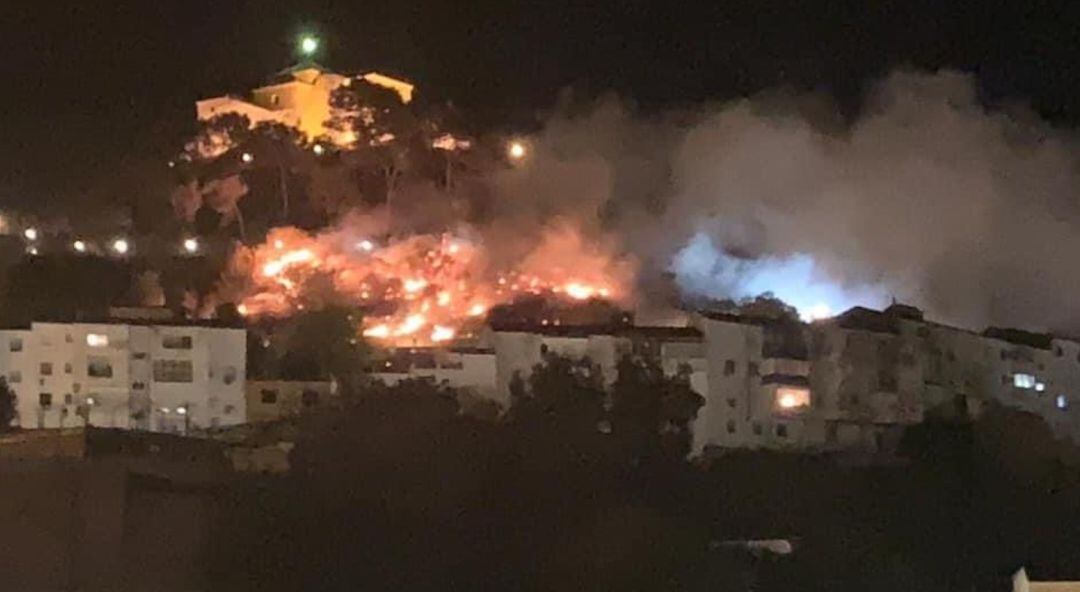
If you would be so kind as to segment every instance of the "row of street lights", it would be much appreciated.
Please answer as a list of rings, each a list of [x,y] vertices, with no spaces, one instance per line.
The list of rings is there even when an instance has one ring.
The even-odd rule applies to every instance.
[[[23,235],[27,242],[27,253],[35,255],[39,254],[39,244],[40,232],[35,228],[31,227],[24,230]],[[126,237],[116,237],[109,245],[109,250],[116,255],[125,256],[131,252],[132,244]],[[186,237],[181,241],[180,246],[182,252],[188,255],[196,255],[201,251],[200,241],[194,237]],[[89,253],[92,244],[82,239],[75,239],[71,244],[72,251],[81,254]]]

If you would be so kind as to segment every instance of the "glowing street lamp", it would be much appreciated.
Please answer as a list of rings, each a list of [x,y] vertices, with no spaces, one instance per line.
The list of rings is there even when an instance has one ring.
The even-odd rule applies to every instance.
[[[312,147],[313,153],[317,156],[322,156],[325,152],[325,148],[320,144],[315,144],[313,148]]]
[[[299,49],[301,54],[308,57],[312,56],[319,50],[320,42],[318,38],[311,35],[304,35],[299,42]]]
[[[186,253],[190,254],[194,254],[198,252],[199,248],[199,243],[197,239],[192,237],[188,237],[183,242],[183,248]]]
[[[32,241],[36,241],[38,238],[38,232],[36,228],[31,227],[24,230],[24,236],[27,240]]]
[[[112,244],[112,248],[116,253],[120,255],[124,255],[128,253],[130,249],[130,244],[125,238],[119,238],[114,240]]]
[[[79,253],[84,253],[87,251],[87,247],[86,243],[82,240],[76,240],[71,244],[74,250]]]
[[[527,149],[524,143],[520,141],[511,141],[507,148],[507,153],[510,158],[518,161],[524,158],[527,153]]]
[[[241,154],[241,159],[243,163],[248,164],[252,163],[254,161],[254,157],[250,152],[245,152]]]

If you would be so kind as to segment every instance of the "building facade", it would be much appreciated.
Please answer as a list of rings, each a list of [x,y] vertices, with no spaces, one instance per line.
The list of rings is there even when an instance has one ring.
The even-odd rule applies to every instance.
[[[87,425],[181,433],[192,428],[243,423],[246,416],[244,390],[246,363],[246,332],[241,329],[186,325],[85,323],[33,323],[28,330],[0,330],[0,371],[16,395],[18,424],[25,429],[70,427]]]
[[[252,126],[262,123],[279,123],[295,128],[306,135],[310,141],[323,136],[338,144],[346,145],[356,141],[340,132],[327,128],[326,124],[332,114],[330,100],[332,92],[342,86],[348,86],[354,80],[359,80],[394,91],[403,103],[410,103],[415,89],[412,84],[375,72],[371,72],[354,77],[334,73],[314,64],[302,64],[282,72],[270,85],[253,89],[249,97],[220,96],[197,101],[196,108],[198,119],[205,121],[226,113],[234,113],[246,116]]]
[[[1080,342],[1016,330],[991,329],[978,333],[926,321],[917,309],[897,304],[882,312],[857,307],[833,319],[811,323],[763,321],[730,316],[699,317],[696,321],[705,335],[709,390],[695,425],[695,443],[698,451],[708,447],[888,451],[894,449],[906,427],[932,417],[975,417],[989,404],[998,404],[1040,415],[1059,437],[1080,441],[1080,416],[1072,407],[1080,392]]]
[[[247,422],[251,423],[272,421],[298,415],[306,410],[314,409],[327,404],[335,394],[332,383],[327,381],[248,380],[245,386],[245,400]]]

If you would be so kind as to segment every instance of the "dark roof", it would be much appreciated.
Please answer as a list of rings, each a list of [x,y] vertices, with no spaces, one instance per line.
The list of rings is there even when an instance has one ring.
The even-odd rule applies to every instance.
[[[810,386],[808,378],[805,376],[781,374],[770,374],[762,377],[760,382],[764,385],[771,384],[777,384],[791,386],[808,387]]]
[[[1053,336],[1046,333],[1036,333],[1014,328],[989,327],[982,334],[987,337],[1001,340],[1018,345],[1026,346],[1045,350],[1049,350],[1051,347]]]
[[[836,317],[835,321],[841,328],[874,332],[895,334],[899,333],[896,316],[888,315],[883,312],[858,306],[852,308]]]
[[[704,336],[698,329],[691,327],[649,327],[611,324],[607,325],[546,325],[530,323],[492,324],[491,329],[497,332],[518,332],[552,336],[585,338],[591,336],[607,335],[631,338],[700,340]]]

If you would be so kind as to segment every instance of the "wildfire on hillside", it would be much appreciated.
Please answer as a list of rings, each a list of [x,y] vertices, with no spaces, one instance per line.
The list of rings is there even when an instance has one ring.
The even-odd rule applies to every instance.
[[[333,301],[350,303],[364,309],[363,337],[390,346],[428,345],[455,340],[465,326],[483,319],[491,308],[527,296],[575,301],[604,300],[618,301],[628,297],[633,274],[633,266],[612,256],[606,249],[586,241],[574,227],[562,226],[548,230],[534,249],[514,269],[495,269],[482,242],[448,234],[421,234],[380,244],[370,238],[342,232],[312,235],[293,228],[274,229],[262,245],[238,252],[229,272],[244,279],[236,297],[239,312],[246,317],[287,316],[310,306],[317,307]]]

